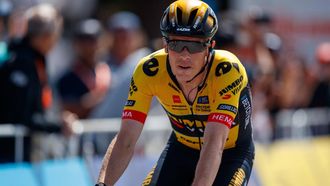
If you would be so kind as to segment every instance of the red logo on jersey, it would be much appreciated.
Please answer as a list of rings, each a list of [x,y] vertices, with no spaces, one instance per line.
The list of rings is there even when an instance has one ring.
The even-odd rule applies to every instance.
[[[224,95],[222,98],[225,99],[230,99],[231,97],[231,95],[229,94]]]
[[[179,96],[177,95],[173,95],[172,98],[173,98],[173,102],[176,103],[181,103],[181,100]]]
[[[213,122],[217,122],[221,123],[225,125],[229,128],[230,128],[233,122],[234,118],[232,116],[225,114],[215,113],[213,113],[209,115],[208,120],[208,121]]]
[[[124,111],[122,114],[123,119],[124,118],[130,119],[134,116],[133,115],[131,111]]]
[[[147,116],[145,113],[139,111],[131,110],[123,110],[122,115],[122,119],[130,119],[138,121],[142,123],[142,124],[144,123]]]

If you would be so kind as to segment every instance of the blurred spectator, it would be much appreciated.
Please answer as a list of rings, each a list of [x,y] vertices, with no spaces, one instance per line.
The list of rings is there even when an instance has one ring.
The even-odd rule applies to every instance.
[[[232,50],[236,50],[238,49],[237,42],[237,34],[238,28],[237,23],[233,20],[231,20],[223,16],[224,17],[222,21],[221,26],[219,30],[214,37],[214,38],[216,42],[216,48],[225,50],[229,50],[231,52],[235,52]]]
[[[307,81],[308,73],[306,65],[302,58],[298,56],[292,55],[288,55],[285,59],[279,75],[280,75],[278,79],[276,85],[273,89],[273,94],[276,94],[273,101],[274,106],[278,109],[296,109],[304,107],[308,104],[308,102],[310,95],[309,93],[311,89],[312,83],[313,82]]]
[[[12,3],[10,1],[6,0],[2,0],[1,2],[0,0],[0,65],[5,61],[7,60],[9,56],[8,51],[7,45],[6,43],[8,35],[8,25],[9,17],[12,11],[13,7]]]
[[[142,31],[140,20],[138,16],[130,12],[120,12],[111,16],[108,23],[108,29],[112,42],[106,60],[110,67],[112,75],[112,80],[111,85],[104,102],[95,109],[92,116],[96,118],[121,117],[122,112],[126,99],[131,78],[131,75],[138,61],[147,54],[151,52],[149,49],[144,47],[145,43],[144,34]]]
[[[245,25],[251,39],[250,44],[253,54],[252,54],[254,62],[258,65],[258,70],[263,74],[268,74],[273,72],[274,68],[274,62],[271,58],[271,54],[269,48],[266,44],[268,44],[265,39],[266,38],[267,38],[266,34],[270,32],[271,32],[272,27],[273,19],[270,14],[261,8],[259,7],[254,7],[250,9],[250,10],[247,22],[247,24]]]
[[[94,118],[106,118],[121,117],[123,107],[124,107],[128,93],[131,80],[131,76],[136,65],[140,59],[150,53],[150,49],[143,47],[146,43],[142,29],[140,20],[138,16],[130,12],[119,12],[109,17],[108,27],[108,31],[112,41],[106,60],[110,67],[112,75],[111,85],[103,102],[95,108],[91,116]],[[98,141],[96,150],[102,155],[106,152],[109,142],[113,136],[106,134],[104,135],[98,135],[96,140]]]
[[[63,109],[77,114],[80,119],[88,118],[90,111],[98,104],[102,101],[109,86],[110,82],[110,71],[108,65],[101,62],[98,58],[99,41],[102,31],[101,23],[97,20],[92,19],[88,19],[80,22],[76,27],[74,31],[73,46],[75,53],[73,67],[60,78],[57,84],[58,91]]]
[[[108,63],[115,72],[117,68],[121,68],[124,63],[126,58],[132,53],[143,46],[145,43],[140,20],[138,16],[130,12],[120,12],[111,16],[108,22],[108,27],[109,35],[112,41],[107,58]]]
[[[23,39],[12,41],[9,46],[10,59],[3,64],[0,68],[0,85],[3,89],[0,93],[0,123],[4,123],[21,124],[30,129],[28,136],[24,138],[24,161],[31,161],[31,137],[34,131],[55,132],[62,132],[67,136],[72,134],[72,125],[75,120],[75,116],[70,113],[64,113],[61,121],[55,122],[50,121],[45,115],[46,111],[52,104],[52,93],[48,83],[46,68],[46,61],[45,57],[56,42],[61,32],[62,24],[62,17],[52,5],[46,4],[39,4],[27,10],[25,16],[27,23],[27,29]],[[0,162],[10,162],[15,161],[14,150],[14,139],[11,137],[0,138]],[[57,124],[62,122],[62,125]]]
[[[11,1],[5,0],[1,0],[0,3],[0,36],[0,41],[5,40],[7,39],[8,25],[9,17],[11,14],[13,7],[13,5]]]
[[[273,20],[269,13],[259,7],[251,7],[241,24],[242,32],[238,38],[238,42],[242,45],[241,50],[242,60],[247,69],[252,86],[252,90],[254,98],[253,104],[254,110],[253,114],[254,126],[253,128],[254,132],[254,137],[257,141],[267,143],[272,140],[273,130],[273,120],[270,111],[271,104],[273,101],[273,87],[276,82],[276,75],[277,71],[276,67],[276,63],[278,63],[278,50],[280,50],[280,44],[277,49],[272,49],[274,41],[269,39],[271,35],[276,36],[272,32],[271,27]],[[281,41],[280,39],[276,41]]]
[[[319,45],[316,50],[316,59],[318,63],[320,66],[320,80],[315,89],[309,106],[312,107],[330,107],[330,42],[324,42]]]

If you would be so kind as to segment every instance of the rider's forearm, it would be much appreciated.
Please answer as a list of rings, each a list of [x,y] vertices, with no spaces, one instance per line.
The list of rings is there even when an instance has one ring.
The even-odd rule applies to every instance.
[[[108,186],[111,186],[115,184],[123,173],[127,167],[130,160],[131,160],[134,150],[134,145],[129,144],[129,145],[125,144],[118,139],[115,143],[112,150],[109,154],[107,152],[103,166],[104,170],[100,174],[100,178],[103,177],[104,183]]]
[[[132,157],[133,156],[134,148],[143,128],[143,124],[137,121],[128,119],[124,119],[121,124],[121,128],[117,136],[110,145],[104,158],[103,163],[98,182],[104,183],[108,186],[113,186],[123,173]]]
[[[218,149],[218,147],[213,144],[204,144],[201,153],[200,158],[198,162],[195,174],[195,177],[192,186],[211,186],[213,183],[219,168],[221,160],[222,154],[222,150],[220,153]]]
[[[211,186],[213,183],[217,174],[220,164],[222,156],[224,146],[229,130],[227,126],[217,123],[212,122],[208,122],[205,129],[204,136],[204,144],[203,144],[199,160],[196,168],[194,180],[192,186]]]
[[[107,150],[105,155],[103,159],[102,166],[100,170],[100,173],[98,178],[98,182],[104,183],[105,176],[106,170],[108,166],[109,161],[112,150],[117,138],[117,135],[112,141]]]

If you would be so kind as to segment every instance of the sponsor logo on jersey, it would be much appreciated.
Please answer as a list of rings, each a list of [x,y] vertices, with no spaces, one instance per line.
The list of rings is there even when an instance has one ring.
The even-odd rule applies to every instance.
[[[198,104],[209,104],[209,101],[208,96],[200,96],[199,98],[198,96],[197,103]]]
[[[223,62],[222,62],[218,64],[216,68],[216,73],[215,71],[216,76],[220,76],[225,74],[229,72],[232,68],[233,66],[239,73],[239,67],[237,63]]]
[[[136,101],[134,100],[127,100],[125,106],[134,106]]]
[[[157,73],[159,69],[159,67],[158,69],[159,64],[158,60],[155,58],[153,58],[147,61],[143,64],[143,71],[146,75],[151,76],[155,76]]]
[[[133,94],[133,93],[137,91],[138,90],[137,85],[136,87],[133,77],[131,80],[129,93],[131,97]]]
[[[188,110],[187,106],[183,105],[171,105],[172,109],[175,110],[182,110],[180,111],[184,110]]]
[[[225,114],[213,113],[209,115],[208,120],[208,121],[215,122],[219,122],[226,125],[229,129],[231,126],[233,121],[233,117],[229,115]]]
[[[229,91],[230,91],[235,95],[237,94],[242,87],[241,82],[242,84],[243,78],[243,76],[241,76],[229,85],[223,89],[219,91],[220,96],[222,96],[228,92]]]
[[[196,111],[208,112],[212,111],[211,110],[209,105],[196,105]]]
[[[138,121],[143,124],[144,124],[145,120],[147,116],[145,113],[139,111],[126,109],[124,111],[123,109],[122,115],[122,119],[130,119]]]
[[[242,88],[242,84],[241,83],[238,87],[231,91],[234,95],[235,95],[240,92],[241,88]]]
[[[206,115],[200,115],[200,117],[195,117],[195,115],[187,115],[179,116],[168,113],[169,118],[171,122],[173,128],[178,132],[185,135],[200,137],[204,135],[203,134],[207,119],[208,116]]]
[[[221,98],[226,100],[231,98],[231,95],[229,94],[227,94],[223,96],[223,97]]]
[[[244,96],[242,99],[243,109],[244,107],[246,117],[245,118],[245,127],[244,127],[245,129],[250,122],[252,112],[252,108],[250,102],[248,98],[248,96]]]
[[[232,63],[233,67],[238,71],[236,72],[240,72],[239,67],[237,63]]]
[[[174,103],[182,103],[180,98],[181,97],[177,95],[173,95],[172,98]]]
[[[243,184],[245,180],[245,175],[246,177],[244,170],[241,168],[239,168],[235,173],[230,182],[229,185],[243,185]]]
[[[133,117],[133,113],[130,111],[124,111],[122,114],[123,119],[124,118],[128,118],[131,119]]]
[[[217,110],[222,110],[229,111],[235,114],[237,114],[237,108],[234,106],[226,104],[219,104],[219,107],[218,105]]]

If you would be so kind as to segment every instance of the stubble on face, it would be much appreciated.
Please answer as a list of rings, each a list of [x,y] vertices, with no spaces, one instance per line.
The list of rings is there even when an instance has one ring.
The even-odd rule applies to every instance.
[[[205,52],[201,52],[193,54],[191,54],[185,49],[180,53],[172,52],[170,51],[169,59],[170,61],[171,68],[173,73],[176,77],[179,82],[183,82],[188,81],[194,77],[201,69],[204,66],[205,62]]]
[[[188,49],[184,48],[182,52],[176,52],[169,49],[167,50],[169,54],[169,60],[172,71],[176,78],[179,82],[186,82],[192,79],[202,68],[205,64],[206,62],[207,50],[205,50],[201,52],[193,53],[189,53]],[[168,39],[173,40],[180,40],[191,41],[206,42],[202,39],[183,36],[172,36]]]

